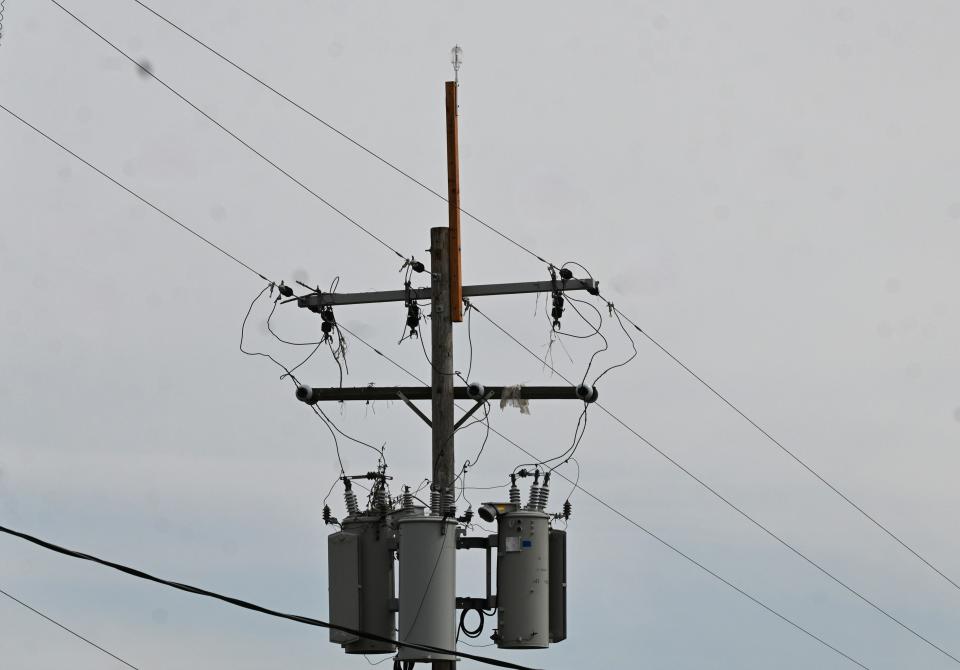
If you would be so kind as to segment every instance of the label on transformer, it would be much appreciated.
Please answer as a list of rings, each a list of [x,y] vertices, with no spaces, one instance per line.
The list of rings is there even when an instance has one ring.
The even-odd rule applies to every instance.
[[[505,536],[505,552],[511,553],[514,552],[519,552],[521,549],[521,538],[518,536]]]

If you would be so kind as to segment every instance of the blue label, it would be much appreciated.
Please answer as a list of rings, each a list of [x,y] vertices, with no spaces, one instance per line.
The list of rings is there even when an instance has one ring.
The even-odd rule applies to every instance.
[[[522,546],[524,549],[531,548],[532,546],[532,541],[530,540],[524,539],[526,540],[522,540]]]

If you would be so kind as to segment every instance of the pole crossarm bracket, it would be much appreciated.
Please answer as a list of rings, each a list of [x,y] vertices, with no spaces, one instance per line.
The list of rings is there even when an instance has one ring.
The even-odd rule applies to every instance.
[[[479,409],[487,403],[494,394],[494,390],[488,390],[483,396],[483,397],[477,400],[474,406],[463,415],[454,425],[454,430],[458,429]]]
[[[396,396],[398,397],[416,414],[430,427],[432,428],[432,421],[415,405],[411,401],[399,388],[396,392]]]
[[[343,387],[313,388],[302,384],[296,391],[296,399],[311,405],[321,402],[336,401],[359,401],[394,400],[399,398],[412,405],[411,400],[431,400],[433,396],[431,387],[424,386],[402,387]],[[456,400],[465,400],[470,399],[478,401],[477,408],[488,399],[501,399],[506,389],[508,399],[549,400],[585,400],[578,392],[578,386],[494,386],[486,388],[486,392],[482,399],[470,395],[466,387],[455,387],[453,395]]]
[[[418,300],[428,300],[432,298],[431,287],[421,287],[408,290],[380,291],[353,293],[312,293],[295,298],[298,306],[316,312],[325,306],[390,302],[402,302],[409,299]],[[462,291],[463,297],[536,293],[547,293],[559,287],[562,291],[573,291],[584,290],[594,295],[599,294],[599,281],[592,279],[571,278],[567,280],[522,282],[498,284],[490,284],[463,286]]]

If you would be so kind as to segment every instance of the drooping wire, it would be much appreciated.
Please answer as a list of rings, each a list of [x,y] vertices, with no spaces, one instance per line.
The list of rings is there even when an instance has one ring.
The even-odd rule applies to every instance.
[[[56,0],[49,0],[76,21],[129,61],[145,75],[156,81],[227,134],[313,197],[325,205],[351,224],[401,259],[405,259],[404,255],[376,234],[312,189],[299,179],[254,147],[156,75],[151,69],[147,68],[75,14],[63,6]]]
[[[703,571],[785,623],[864,670],[870,670],[870,668],[830,643],[815,633],[781,613],[677,547],[584,487],[559,471],[556,475],[571,484],[576,484],[579,491],[665,547]],[[421,384],[426,384],[425,381],[355,333],[350,334],[369,349]],[[539,460],[537,456],[497,429],[491,427],[491,432],[535,461]],[[464,411],[458,404],[459,411]]]
[[[98,557],[62,547],[22,532],[0,526],[0,532],[23,539],[36,545],[63,555],[99,564],[132,576],[186,592],[216,599],[241,608],[300,623],[339,631],[365,638],[423,651],[444,654],[457,654],[478,662],[516,670],[534,670],[528,667],[490,658],[468,654],[433,646],[402,641],[304,616],[284,613],[270,609],[236,598],[220,594],[193,586],[156,577],[138,569],[112,562]]]
[[[265,275],[259,272],[252,267],[209,239],[134,191],[85,159],[4,105],[0,104],[0,108],[8,114],[100,175],[157,212],[173,223],[266,282],[270,281]]]
[[[4,590],[0,589],[0,593],[15,602],[53,624],[57,626],[89,645],[104,653],[130,668],[134,670],[138,670],[138,668],[122,658],[64,625],[19,599]],[[2,12],[0,12],[0,20],[2,20]],[[2,7],[2,1],[0,1],[0,7]]]
[[[723,503],[770,537],[867,605],[948,658],[959,664],[960,659],[932,641],[859,592],[782,538],[722,494],[629,425],[598,401],[593,403],[613,420]],[[474,307],[488,322],[534,357],[543,362],[540,357],[513,335],[481,310]],[[562,379],[572,384],[562,373],[555,371]]]
[[[311,111],[224,55],[152,8],[140,0],[132,0],[179,32],[253,80],[371,156],[444,202],[449,202],[446,197],[352,137],[321,118]],[[780,448],[866,518],[941,577],[960,591],[960,584],[948,576],[890,530],[793,453],[789,451],[769,433],[682,363],[674,357],[674,360],[771,441]],[[555,264],[504,233],[500,230],[461,207],[461,213],[544,264],[550,266]],[[624,314],[619,313],[639,330],[641,329]],[[563,265],[575,265],[584,269],[581,264],[569,262]],[[665,348],[664,353],[673,358]],[[659,347],[659,343],[650,340]]]

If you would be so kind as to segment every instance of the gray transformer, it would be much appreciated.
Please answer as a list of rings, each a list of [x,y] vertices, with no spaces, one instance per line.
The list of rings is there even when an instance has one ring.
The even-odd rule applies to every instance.
[[[550,601],[550,560],[549,515],[539,510],[522,509],[504,512],[498,515],[497,601],[498,613],[498,647],[516,649],[547,648],[551,640]]]
[[[436,516],[402,516],[397,521],[399,541],[399,641],[452,650],[456,648],[456,564],[457,522],[452,518]],[[419,661],[458,660],[455,655],[424,651],[402,646],[397,658],[402,661],[406,660]]]
[[[394,566],[392,548],[394,535],[384,516],[348,516],[342,524],[341,531],[328,536],[329,608],[331,623],[395,640],[396,616],[391,607],[395,594]],[[330,640],[343,646],[345,652],[353,654],[376,654],[393,653],[397,650],[394,644],[362,638],[356,635],[330,629]]]

